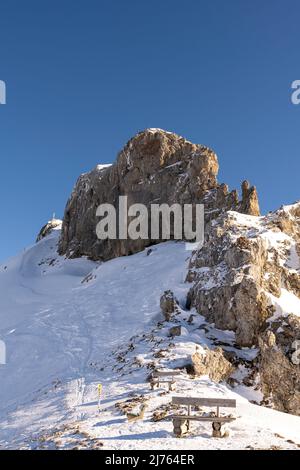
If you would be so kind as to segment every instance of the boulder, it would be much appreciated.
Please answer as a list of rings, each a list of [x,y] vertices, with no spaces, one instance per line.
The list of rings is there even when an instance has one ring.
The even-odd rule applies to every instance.
[[[170,321],[174,313],[175,314],[178,310],[178,302],[174,295],[172,291],[168,290],[163,293],[160,299],[160,307],[166,321]]]
[[[218,347],[214,350],[207,350],[203,353],[196,351],[191,357],[191,362],[192,366],[191,371],[195,376],[199,376],[208,375],[210,379],[216,382],[219,382],[227,379],[233,371],[233,367],[231,363],[225,358],[223,351],[221,347]]]
[[[180,326],[175,326],[171,328],[170,327],[169,334],[171,337],[178,336],[184,336],[188,334],[188,333],[187,329],[182,326],[178,325]]]

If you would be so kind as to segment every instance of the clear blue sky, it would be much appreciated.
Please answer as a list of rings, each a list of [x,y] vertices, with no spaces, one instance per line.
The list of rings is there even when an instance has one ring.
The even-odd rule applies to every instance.
[[[51,217],[53,210],[61,218],[66,201],[79,174],[102,162],[111,162],[128,139],[138,131],[148,127],[158,127],[177,132],[195,142],[208,145],[217,152],[221,168],[219,180],[236,188],[245,177],[258,187],[262,210],[267,211],[299,199],[300,106],[291,105],[291,82],[300,78],[300,0],[179,0],[106,0],[0,0],[0,78],[7,83],[7,105],[0,106],[1,204],[1,233],[0,260],[14,254],[33,242],[39,229]]]

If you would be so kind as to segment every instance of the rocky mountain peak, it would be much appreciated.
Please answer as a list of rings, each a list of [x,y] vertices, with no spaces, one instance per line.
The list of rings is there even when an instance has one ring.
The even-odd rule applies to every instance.
[[[216,179],[219,168],[217,158],[213,151],[206,147],[201,145],[194,144],[177,134],[159,129],[147,129],[133,136],[119,154],[118,159],[118,164],[122,167],[124,158],[128,168],[139,167],[144,164],[148,172],[152,173],[168,165],[177,164],[185,160],[190,159],[194,160],[195,164],[199,164],[201,160],[202,168],[207,171],[207,176],[210,178],[209,185],[217,184]]]
[[[149,208],[152,203],[161,204],[204,204],[206,221],[211,220],[224,211],[233,210],[255,215],[259,214],[258,200],[256,190],[248,184],[244,183],[242,200],[239,201],[237,190],[229,192],[227,185],[218,183],[217,178],[219,166],[216,154],[206,146],[195,144],[176,134],[159,129],[150,128],[136,134],[118,154],[116,162],[110,166],[98,166],[89,173],[82,175],[78,180],[66,206],[59,249],[61,254],[71,257],[87,256],[95,260],[106,260],[119,256],[131,254],[142,250],[147,246],[163,240],[99,240],[96,235],[96,227],[98,220],[96,216],[97,207],[103,203],[109,203],[116,206],[119,196],[128,196],[128,204],[141,203]]]

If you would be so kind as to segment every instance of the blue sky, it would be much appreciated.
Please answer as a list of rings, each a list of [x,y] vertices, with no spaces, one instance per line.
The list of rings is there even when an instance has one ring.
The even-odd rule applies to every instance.
[[[143,0],[75,0],[25,0],[0,0],[0,79],[7,83],[7,105],[0,106],[1,206],[1,231],[0,260],[14,254],[33,242],[38,231],[54,212],[61,217],[68,197],[77,177],[97,164],[111,162],[129,138],[146,127],[158,127],[177,132],[195,142],[210,146],[217,152],[221,166],[219,180],[237,188],[245,177],[258,187],[262,211],[267,211],[300,198],[299,180],[300,106],[291,105],[291,82],[300,78],[300,4],[298,0],[227,0],[164,0],[147,2]]]

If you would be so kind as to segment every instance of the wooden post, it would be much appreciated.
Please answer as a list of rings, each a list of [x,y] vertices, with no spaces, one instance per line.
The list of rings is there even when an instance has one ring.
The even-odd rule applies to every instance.
[[[213,431],[212,433],[212,437],[221,438],[227,437],[229,436],[229,432],[226,430],[226,426],[224,422],[220,422],[214,421],[212,424]]]
[[[188,405],[188,416],[192,415],[191,414],[191,405]],[[187,423],[188,431],[190,428],[190,420],[188,420]]]
[[[174,420],[173,418],[173,423],[174,433],[176,437],[181,437],[187,434],[189,428],[188,423],[188,422],[186,419],[176,418]]]
[[[213,431],[212,433],[212,437],[214,437],[218,438],[222,437],[221,430],[221,423],[219,422],[214,421],[212,424]]]
[[[102,384],[98,384],[97,388],[98,390],[98,412],[100,413],[101,398],[102,390]]]
[[[171,381],[168,383],[168,387],[169,391],[174,391],[175,389],[175,385],[176,385],[175,381]]]

